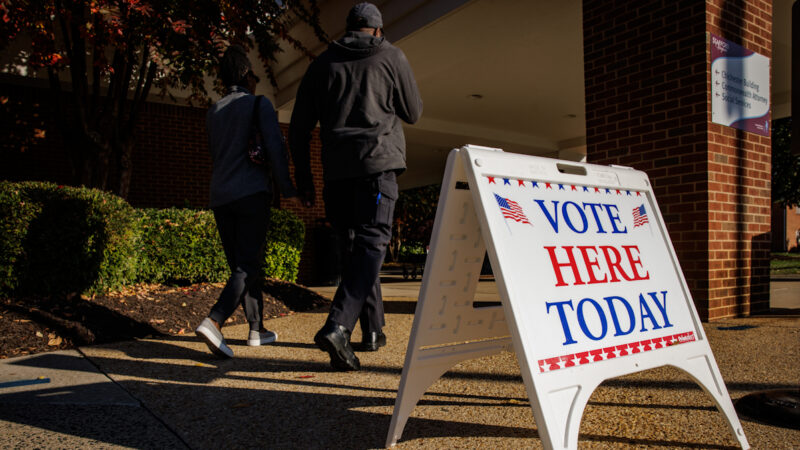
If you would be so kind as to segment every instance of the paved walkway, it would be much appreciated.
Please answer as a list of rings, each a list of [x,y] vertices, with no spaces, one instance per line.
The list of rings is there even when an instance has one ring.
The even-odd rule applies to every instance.
[[[311,339],[326,317],[324,312],[297,314],[267,322],[280,335],[278,344],[254,348],[245,346],[246,325],[225,328],[225,333],[237,356],[231,360],[216,360],[194,336],[176,336],[125,342],[4,360],[0,361],[0,448],[134,447],[139,448],[382,448],[387,435],[420,283],[395,279],[385,284],[388,346],[376,353],[359,353],[363,369],[355,374],[330,371],[327,355],[316,349]],[[458,364],[426,392],[407,424],[397,448],[541,448],[541,444],[514,353],[503,353]],[[660,368],[604,382],[593,394],[581,420],[580,448],[686,447],[725,448],[736,445],[721,414],[714,407],[712,400],[686,375],[673,368]],[[722,374],[733,400],[758,390],[800,389],[800,280],[777,280],[772,283],[772,303],[782,314],[719,321],[704,325]],[[800,448],[800,431],[740,418],[752,448]],[[478,300],[498,300],[494,282],[480,282]],[[316,288],[322,294],[331,294],[332,288]]]

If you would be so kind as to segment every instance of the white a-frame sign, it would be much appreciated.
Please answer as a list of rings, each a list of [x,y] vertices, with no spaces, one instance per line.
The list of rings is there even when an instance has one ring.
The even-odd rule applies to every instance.
[[[454,365],[462,361],[492,354],[514,346],[542,442],[546,448],[576,448],[581,415],[594,389],[606,379],[669,364],[687,372],[713,398],[743,449],[749,446],[713,356],[645,173],[631,169],[576,163],[507,153],[494,149],[468,146],[450,152],[440,195],[431,244],[387,442],[390,447],[399,439],[409,416],[426,389]],[[472,306],[484,255],[487,250],[503,306],[476,307]]]

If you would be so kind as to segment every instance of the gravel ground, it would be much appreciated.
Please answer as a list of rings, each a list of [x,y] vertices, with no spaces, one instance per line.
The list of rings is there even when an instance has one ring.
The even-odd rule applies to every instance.
[[[161,337],[81,348],[87,357],[155,414],[193,448],[382,448],[386,439],[413,317],[408,299],[387,299],[387,346],[374,353],[359,353],[363,371],[350,374],[330,370],[327,356],[312,344],[313,335],[325,320],[325,313],[300,313],[269,321],[267,326],[279,334],[279,343],[262,347],[245,347],[246,324],[225,328],[226,337],[237,355],[233,360],[216,360],[193,335]],[[738,445],[713,401],[686,373],[674,368],[664,367],[606,381],[593,394],[582,416],[578,448],[733,448]],[[397,448],[538,448],[542,446],[514,353],[506,352],[458,364],[428,389],[408,420]],[[733,401],[757,390],[800,388],[800,317],[785,316],[738,319],[704,324],[714,354]],[[739,416],[752,449],[800,448],[800,430],[777,427]],[[361,339],[357,331],[352,339]]]

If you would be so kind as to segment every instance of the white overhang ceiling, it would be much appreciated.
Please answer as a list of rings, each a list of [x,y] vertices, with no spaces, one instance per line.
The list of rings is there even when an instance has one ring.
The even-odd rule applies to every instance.
[[[585,119],[582,17],[581,0],[546,1],[542,0],[390,0],[376,2],[383,14],[387,38],[405,52],[413,68],[424,102],[423,117],[416,125],[405,127],[409,170],[400,180],[402,188],[440,182],[448,150],[468,143],[498,147],[511,152],[579,160],[585,155]],[[773,116],[777,118],[790,115],[791,0],[775,0],[773,62]],[[288,121],[298,83],[308,65],[308,58],[294,50],[280,55],[276,67],[279,88],[274,98],[281,120]],[[328,0],[320,3],[323,27],[333,39],[343,34],[344,18],[354,1]],[[294,33],[316,54],[325,49],[308,30],[298,28]]]

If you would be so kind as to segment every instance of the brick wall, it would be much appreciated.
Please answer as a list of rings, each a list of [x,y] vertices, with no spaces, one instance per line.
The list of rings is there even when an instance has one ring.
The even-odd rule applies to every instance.
[[[132,155],[132,174],[129,201],[134,207],[148,207],[165,208],[173,206],[203,208],[207,207],[209,195],[209,183],[211,175],[211,160],[208,148],[205,127],[205,108],[199,108],[165,104],[149,103],[144,106],[142,117],[136,128],[136,143]]]
[[[299,209],[287,206],[284,200],[280,207],[290,209],[302,219],[306,227],[306,235],[305,244],[301,258],[300,271],[301,275],[298,282],[310,285],[317,283],[317,273],[319,265],[330,264],[326,261],[318,260],[317,244],[315,240],[318,228],[324,225],[318,222],[325,217],[324,204],[322,198],[322,177],[321,144],[318,135],[318,130],[314,131],[311,143],[311,167],[315,183],[315,201],[313,207]],[[280,124],[285,137],[288,132],[288,124]],[[294,180],[294,166],[290,164],[290,172]]]
[[[712,317],[727,317],[769,308],[769,271],[771,196],[771,138],[711,123],[710,94],[708,100],[708,135],[709,190],[713,200],[710,205],[710,232],[711,246],[709,275],[711,280],[709,310]],[[715,34],[767,57],[772,58],[772,1],[762,0],[734,1],[715,0],[707,2],[707,30]],[[710,75],[707,79],[707,92],[711,92]]]
[[[710,31],[770,57],[770,26],[768,2],[695,1],[665,2],[652,0],[635,2],[584,0],[584,49],[587,131],[587,158],[591,163],[627,165],[646,172],[650,178],[671,238],[700,315],[707,320],[747,314],[752,310],[768,307],[769,205],[770,139],[711,124],[709,57],[706,32]],[[740,17],[744,27],[739,38],[732,36]],[[717,3],[725,3],[725,12],[716,7]]]
[[[132,177],[128,201],[135,207],[185,207],[206,208],[208,203],[211,164],[205,129],[205,109],[167,104],[147,103],[144,108],[141,120],[137,126],[137,139],[132,156]],[[0,87],[0,132],[5,139],[0,140],[0,179],[16,181],[30,180],[49,181],[61,184],[72,184],[74,180],[69,160],[62,144],[62,138],[55,124],[57,119],[50,104],[49,91],[41,87],[4,83]],[[294,211],[306,225],[306,240],[301,259],[299,283],[310,284],[316,283],[316,255],[314,237],[318,218],[324,217],[324,209],[322,201],[320,143],[315,134],[312,144],[312,170],[318,183],[315,206]],[[282,132],[288,132],[288,126],[282,124]]]

